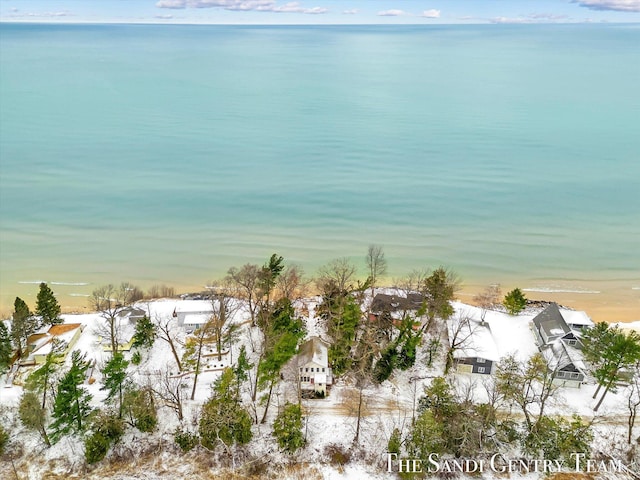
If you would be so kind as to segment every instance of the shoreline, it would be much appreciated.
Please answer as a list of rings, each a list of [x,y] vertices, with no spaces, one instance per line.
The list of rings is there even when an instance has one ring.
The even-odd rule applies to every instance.
[[[640,288],[634,282],[624,281],[542,281],[534,282],[530,280],[518,282],[512,281],[501,284],[502,295],[516,287],[521,288],[528,300],[552,301],[569,308],[585,312],[595,322],[604,321],[608,323],[640,321]],[[88,298],[93,289],[102,284],[94,283],[70,284],[59,284],[51,283],[62,309],[62,313],[71,314],[81,314],[92,313],[88,303]],[[493,282],[474,279],[473,281],[463,282],[456,296],[459,301],[473,305],[473,297]],[[11,294],[13,298],[19,296],[26,301],[30,308],[34,309],[38,287],[37,283],[20,283]],[[164,283],[174,288],[177,296],[184,294],[205,291],[204,282],[198,283]],[[9,302],[3,298],[0,317],[4,319],[11,316],[13,301]],[[395,283],[388,279],[381,282],[380,288],[389,286]],[[139,283],[144,292],[156,281],[148,284]],[[313,295],[313,288],[309,288],[308,295]],[[3,293],[3,297],[7,297],[9,293]],[[133,280],[134,286],[139,284]]]

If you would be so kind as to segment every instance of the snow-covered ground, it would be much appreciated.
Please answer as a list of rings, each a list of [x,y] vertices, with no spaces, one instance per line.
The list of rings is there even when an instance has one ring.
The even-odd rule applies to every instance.
[[[444,368],[442,352],[430,368],[425,367],[425,349],[422,345],[415,366],[406,371],[398,371],[380,386],[370,385],[364,389],[363,416],[359,440],[355,445],[356,421],[355,405],[358,392],[352,379],[342,377],[333,385],[327,399],[303,400],[307,445],[292,457],[277,452],[277,445],[271,435],[271,424],[280,404],[297,399],[295,383],[284,381],[277,386],[266,424],[254,425],[254,438],[244,455],[244,460],[269,459],[270,471],[281,471],[281,478],[356,479],[379,479],[394,478],[386,469],[387,442],[394,428],[409,427],[418,399],[434,377],[442,375]],[[25,430],[18,421],[16,410],[23,391],[21,384],[33,368],[21,367],[11,386],[5,386],[5,378],[0,380],[0,418],[12,433],[12,442],[21,445],[13,463],[20,474],[35,479],[45,478],[45,472],[72,478],[233,478],[233,466],[212,460],[202,451],[183,455],[173,443],[173,433],[180,423],[171,409],[160,406],[158,431],[144,435],[132,428],[108,456],[109,461],[90,468],[85,465],[82,442],[76,437],[66,437],[49,449],[45,448],[36,433]],[[597,427],[596,443],[602,447],[617,445],[622,452],[626,441],[627,408],[624,388],[607,396],[597,416],[593,413],[595,385],[584,385],[580,388],[562,388],[549,407],[549,412],[569,416],[575,412],[588,420],[595,418]],[[190,400],[193,374],[184,375],[185,411],[183,427],[196,432],[198,410],[211,395],[211,386],[222,370],[219,365],[233,364],[243,344],[255,363],[255,347],[260,339],[257,329],[250,326],[248,309],[239,307],[233,320],[242,326],[240,339],[219,363],[217,357],[199,378],[194,400]],[[489,325],[500,356],[512,354],[523,360],[537,352],[530,326],[531,320],[538,312],[530,311],[515,317],[496,311],[488,311],[485,320]],[[91,378],[84,386],[93,396],[92,405],[101,408],[107,392],[103,391],[100,370],[109,356],[99,339],[98,329],[104,320],[97,314],[63,315],[64,323],[81,323],[86,327],[75,347],[97,363]],[[157,338],[152,349],[143,353],[141,364],[130,366],[130,379],[140,384],[158,382],[162,371],[178,372],[169,343]],[[153,322],[171,325],[181,354],[186,334],[177,324],[175,311],[201,311],[211,307],[209,301],[166,299],[136,305],[148,312]],[[317,314],[318,297],[295,303],[298,311],[305,317],[308,336],[327,337]],[[456,374],[454,381],[460,389],[472,388],[475,400],[484,401],[486,375]],[[480,318],[480,309],[455,301],[456,314]],[[350,462],[343,466],[331,462],[331,449],[351,452]],[[0,478],[13,478],[12,462],[5,462],[0,468]],[[209,458],[207,466],[202,465],[203,458]],[[248,391],[244,390],[245,401],[249,401]],[[260,415],[263,407],[256,405]]]

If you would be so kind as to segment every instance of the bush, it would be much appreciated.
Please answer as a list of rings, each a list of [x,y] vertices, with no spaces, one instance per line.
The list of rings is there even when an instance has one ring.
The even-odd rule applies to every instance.
[[[186,431],[184,431],[179,427],[174,434],[174,439],[176,443],[181,449],[183,452],[187,452],[193,449],[199,443],[199,439],[197,434]]]
[[[119,418],[115,413],[110,413],[101,411],[97,411],[94,415],[91,421],[91,428],[95,434],[98,433],[108,441],[114,443],[118,442],[124,433],[125,428],[123,420]]]
[[[389,439],[387,451],[390,453],[394,453],[399,454],[400,452],[402,440],[401,437],[401,433],[399,429],[395,428],[392,433]]]
[[[329,457],[329,461],[331,465],[338,466],[342,466],[347,464],[351,459],[351,454],[348,450],[341,446],[336,444],[330,444],[325,447],[324,453]]]
[[[141,361],[142,361],[142,357],[139,351],[135,351],[132,355],[131,359],[131,363],[134,365],[140,365]]]
[[[88,464],[93,464],[103,459],[106,455],[110,447],[111,441],[100,432],[96,432],[85,439],[84,446],[85,444],[85,459]]]
[[[136,427],[140,432],[152,432],[157,427],[157,414],[152,391],[147,388],[129,391],[125,394],[124,403],[124,407],[131,425]]]
[[[574,458],[576,453],[584,454],[587,460],[590,456],[590,446],[593,436],[589,424],[585,424],[575,413],[570,422],[561,417],[551,417],[543,416],[523,440],[523,450],[530,455],[539,455],[545,459],[569,462]]]
[[[1,424],[0,426],[0,456],[3,455],[8,444],[9,438],[9,434],[6,430]]]
[[[146,296],[148,298],[170,298],[175,297],[175,289],[172,287],[163,284],[161,285],[154,285],[151,287],[149,289]]]

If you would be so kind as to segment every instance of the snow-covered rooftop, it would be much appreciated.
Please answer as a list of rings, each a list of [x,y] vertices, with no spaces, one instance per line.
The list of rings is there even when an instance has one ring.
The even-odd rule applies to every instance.
[[[327,367],[328,365],[328,348],[324,341],[323,341],[318,337],[313,337],[300,346],[298,356],[300,365],[312,362]]]
[[[560,309],[560,311],[567,324],[571,325],[588,326],[594,326],[594,323],[585,311],[577,311],[566,309]]]
[[[527,315],[511,316],[501,312],[493,311],[486,312],[485,323],[489,325],[490,334],[498,354],[498,359],[510,355],[514,355],[516,359],[522,361],[526,360],[538,352],[533,334],[530,329],[531,315]],[[452,303],[457,314],[463,314],[469,316],[478,323],[481,318],[481,311],[479,308],[470,306],[459,302]]]

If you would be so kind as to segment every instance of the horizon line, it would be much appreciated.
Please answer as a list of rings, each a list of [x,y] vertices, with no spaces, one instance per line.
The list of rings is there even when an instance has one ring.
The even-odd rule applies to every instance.
[[[0,24],[75,25],[133,25],[200,26],[295,26],[316,27],[339,26],[388,26],[392,27],[405,26],[421,26],[428,27],[451,26],[542,26],[575,25],[640,25],[640,21],[615,22],[606,20],[594,21],[526,22],[493,22],[489,21],[481,22],[413,23],[262,23],[196,22],[188,22],[154,21],[73,21],[19,20],[8,20],[0,18]]]

